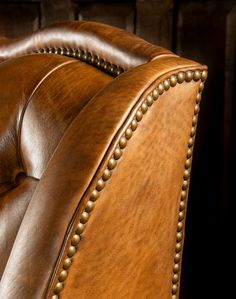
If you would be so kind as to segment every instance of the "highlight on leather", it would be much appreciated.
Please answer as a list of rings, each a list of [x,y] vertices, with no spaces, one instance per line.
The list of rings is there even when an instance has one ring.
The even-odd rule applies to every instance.
[[[69,22],[50,26],[19,40],[0,39],[0,64],[0,235],[0,298],[8,299],[17,298],[31,299],[124,298],[177,299],[180,288],[180,279],[186,209],[194,142],[202,92],[207,75],[207,67],[193,61],[179,57],[167,50],[151,44],[118,28],[92,22]],[[118,76],[123,70],[127,71]]]
[[[7,59],[36,52],[44,52],[44,50],[51,50],[60,54],[61,50],[65,55],[67,51],[71,52],[81,51],[86,55],[95,56],[100,60],[109,61],[110,63],[126,70],[147,62],[163,55],[168,55],[175,56],[171,51],[151,44],[140,38],[121,29],[115,28],[107,25],[94,22],[74,21],[53,25],[43,29],[41,29],[26,37],[14,40],[8,40],[0,39],[0,59]]]

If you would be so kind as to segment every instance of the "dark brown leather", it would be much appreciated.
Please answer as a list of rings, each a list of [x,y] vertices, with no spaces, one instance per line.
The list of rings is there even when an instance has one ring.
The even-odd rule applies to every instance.
[[[120,29],[112,27],[108,25],[91,22],[79,21],[81,22],[70,22],[54,25],[38,31],[32,35],[19,40],[7,41],[6,44],[0,42],[0,57],[7,59],[28,53],[30,53],[47,48],[70,50],[75,50],[79,49],[96,56],[109,62],[125,69],[126,70],[149,61],[163,55],[175,55],[168,50],[151,44],[139,38]]]
[[[171,297],[171,292],[179,208],[184,169],[192,123],[200,81],[193,79],[166,90],[143,117],[127,146],[98,200],[86,227],[64,284],[64,290],[57,296],[54,291],[76,227],[87,202],[121,137],[147,95],[160,83],[174,75],[187,70],[198,73],[206,68],[197,63],[173,55],[134,36],[112,27],[88,22],[72,22],[45,29],[25,39],[0,46],[0,56],[9,59],[0,64],[1,109],[0,114],[0,184],[2,194],[0,198],[0,230],[1,242],[0,247],[2,276],[0,284],[0,298],[8,299],[17,298],[33,299],[42,298],[60,298],[64,299],[85,298],[145,298],[166,299]],[[69,47],[73,49],[79,45],[107,60],[129,70],[115,79],[87,63],[71,58],[53,54],[37,54],[11,58],[41,47]]]

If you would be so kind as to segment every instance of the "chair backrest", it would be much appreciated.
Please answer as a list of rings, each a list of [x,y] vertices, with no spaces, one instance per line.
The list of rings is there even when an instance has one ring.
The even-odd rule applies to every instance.
[[[137,298],[174,299],[178,297],[188,188],[194,141],[201,96],[207,74],[206,66],[179,57],[167,50],[149,43],[120,29],[92,22],[69,22],[48,27],[19,40],[0,39],[0,203],[0,298],[8,299],[17,298],[27,299],[46,298],[56,299],[93,298]]]

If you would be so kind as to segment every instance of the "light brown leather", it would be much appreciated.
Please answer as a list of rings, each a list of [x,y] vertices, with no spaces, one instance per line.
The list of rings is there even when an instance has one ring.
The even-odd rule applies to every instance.
[[[191,125],[198,84],[190,84],[186,83],[179,86],[165,94],[145,117],[133,137],[129,142],[119,163],[96,205],[95,210],[88,223],[79,247],[78,253],[73,262],[66,286],[61,298],[128,298],[170,298],[172,278],[173,261],[172,254],[175,250],[176,236],[172,232],[176,230],[180,188],[183,178],[183,173],[189,129]]]
[[[17,298],[33,299],[42,298],[60,298],[64,299],[85,298],[141,298],[166,299],[171,297],[172,282],[179,210],[184,171],[189,140],[192,129],[193,116],[197,114],[196,101],[205,66],[176,56],[167,50],[159,48],[116,28],[89,22],[73,22],[47,28],[25,39],[0,45],[0,56],[8,59],[0,64],[1,111],[0,116],[0,184],[2,194],[0,198],[0,232],[1,239],[0,250],[3,255],[1,266],[0,298],[8,299]],[[58,280],[78,223],[93,190],[101,180],[115,148],[132,120],[142,105],[143,117],[131,139],[126,137],[127,147],[122,150],[123,154],[109,180],[102,181],[105,185],[87,224],[74,256],[72,265],[66,273],[67,277],[63,283]],[[61,47],[75,49],[78,45],[104,59],[130,70],[115,78],[91,65],[74,58],[51,54],[36,54],[12,58],[39,48]],[[175,83],[175,87],[169,87],[147,111],[143,103],[159,84],[170,84],[169,78],[190,70],[190,76],[196,73],[196,78],[182,83]],[[64,286],[63,292],[56,291]],[[174,293],[178,294],[179,288]]]

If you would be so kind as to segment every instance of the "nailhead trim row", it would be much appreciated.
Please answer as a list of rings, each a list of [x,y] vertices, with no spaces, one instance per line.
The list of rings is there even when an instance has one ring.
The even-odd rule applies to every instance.
[[[204,82],[207,77],[207,71],[202,72],[198,71],[193,72],[188,70],[185,74],[185,81],[189,82],[192,80],[196,81],[201,80],[201,81],[196,99],[196,104],[194,108],[194,115],[192,121],[192,125],[188,142],[188,148],[186,156],[185,164],[184,169],[182,186],[181,190],[180,203],[178,217],[175,251],[172,279],[171,299],[178,299],[179,287],[180,279],[180,275],[179,275],[181,267],[182,253],[184,233],[183,232],[187,201],[187,194],[189,185],[189,181],[191,168],[191,162],[193,151],[194,141],[196,130],[198,115],[200,108],[201,94],[204,87]],[[182,74],[181,76],[181,82],[182,80]]]
[[[100,59],[98,55],[93,55],[93,54],[85,50],[78,49],[74,50],[73,49],[49,48],[44,48],[36,51],[33,53],[53,54],[57,54],[72,57],[88,63],[114,76],[117,76],[124,72],[124,69],[101,58]]]
[[[114,151],[109,159],[106,167],[101,177],[97,182],[96,188],[93,190],[81,216],[78,224],[72,237],[70,245],[67,252],[67,256],[64,261],[62,270],[60,274],[54,290],[54,295],[52,295],[51,299],[58,299],[64,287],[65,282],[68,276],[68,271],[72,263],[73,257],[77,251],[80,240],[86,224],[89,219],[91,211],[95,208],[96,202],[99,197],[100,192],[105,188],[106,182],[112,177],[112,172],[115,168],[130,138],[132,138],[133,133],[137,128],[143,117],[161,94],[173,87],[184,82],[197,81],[201,80],[196,100],[196,104],[194,108],[194,115],[192,121],[192,126],[189,139],[182,184],[181,197],[178,216],[176,243],[173,269],[172,282],[171,299],[177,299],[179,281],[180,277],[179,273],[181,265],[182,250],[183,244],[183,230],[184,226],[183,222],[185,217],[186,207],[187,190],[189,185],[190,170],[193,146],[196,129],[199,106],[201,99],[201,93],[204,87],[204,82],[207,77],[207,71],[194,70],[196,71],[192,71],[180,72],[175,75],[170,76],[169,78],[158,84],[152,92],[150,92],[141,104],[134,117],[131,121],[124,133],[120,138]]]

